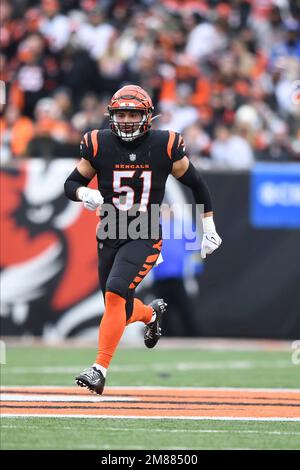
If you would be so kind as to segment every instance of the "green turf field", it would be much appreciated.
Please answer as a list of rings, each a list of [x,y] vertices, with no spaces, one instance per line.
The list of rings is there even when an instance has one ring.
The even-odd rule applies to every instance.
[[[86,419],[80,418],[43,418],[35,417],[25,418],[1,417],[1,449],[124,449],[167,449],[300,449],[300,422],[292,422],[192,420],[109,419],[103,418]],[[152,350],[140,349],[119,349],[112,363],[107,380],[107,386],[146,386],[207,387],[300,388],[300,368],[291,363],[291,352],[261,351],[221,351],[161,349]],[[1,366],[1,386],[10,385],[74,385],[74,376],[83,368],[94,362],[95,351],[91,349],[77,348],[41,347],[7,347],[6,365]]]

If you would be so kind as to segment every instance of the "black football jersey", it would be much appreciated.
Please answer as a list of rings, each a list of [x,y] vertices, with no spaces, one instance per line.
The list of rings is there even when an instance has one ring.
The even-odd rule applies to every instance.
[[[96,171],[98,182],[98,188],[105,200],[100,214],[102,221],[100,225],[101,229],[98,238],[120,239],[127,238],[156,238],[162,234],[155,236],[159,225],[159,207],[163,200],[166,181],[172,170],[173,163],[185,157],[185,149],[182,135],[171,131],[150,130],[143,136],[131,142],[126,142],[117,137],[111,130],[94,130],[85,134],[80,144],[80,156],[88,161]],[[134,220],[140,226],[139,237],[127,229],[135,227]]]

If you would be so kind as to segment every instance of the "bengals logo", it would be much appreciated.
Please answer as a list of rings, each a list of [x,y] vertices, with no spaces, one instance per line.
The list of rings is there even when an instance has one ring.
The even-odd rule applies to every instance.
[[[76,162],[68,160],[56,160],[49,162],[35,160],[21,163],[17,170],[1,170],[1,188],[2,192],[1,203],[1,303],[2,331],[4,335],[27,333],[39,335],[64,337],[77,333],[86,324],[90,325],[92,320],[98,326],[102,306],[98,283],[95,229],[97,221],[95,214],[82,209],[82,205],[68,200],[64,195],[63,188],[64,181],[74,168]]]

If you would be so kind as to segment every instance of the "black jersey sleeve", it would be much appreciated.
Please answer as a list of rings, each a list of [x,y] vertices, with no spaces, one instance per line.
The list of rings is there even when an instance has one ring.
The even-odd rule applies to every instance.
[[[96,157],[98,153],[98,135],[99,131],[98,130],[94,130],[90,132],[85,133],[83,137],[80,144],[80,157],[85,159],[94,167],[95,156]]]
[[[191,188],[193,192],[194,197],[196,204],[204,204],[204,212],[212,212],[212,203],[210,193],[208,188],[205,182],[193,165],[192,162],[189,162],[189,166],[187,170],[178,180],[183,184]]]
[[[169,157],[172,161],[173,162],[175,162],[182,159],[186,154],[185,146],[182,135],[181,134],[171,131],[169,131],[168,149],[167,149]]]

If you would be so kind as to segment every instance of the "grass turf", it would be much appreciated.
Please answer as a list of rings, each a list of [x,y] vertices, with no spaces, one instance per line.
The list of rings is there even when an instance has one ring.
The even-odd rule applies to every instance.
[[[186,350],[158,350],[136,349],[119,349],[112,361],[106,385],[111,386],[123,385],[132,386],[154,385],[159,386],[183,386],[204,387],[208,386],[223,387],[241,387],[296,388],[300,387],[299,366],[292,364],[290,352],[259,351],[220,351]],[[8,346],[6,354],[7,358],[7,364],[1,367],[1,385],[74,385],[74,378],[81,369],[93,363],[95,358],[95,350],[89,349],[71,349],[52,347],[17,348]]]
[[[190,449],[300,449],[300,431],[298,422],[270,422],[199,420],[194,421],[186,420],[109,419],[53,418],[1,418],[1,449],[87,449],[110,450],[145,449],[149,450]],[[119,349],[112,363],[106,384],[111,386],[124,385],[131,386],[144,385],[209,387],[238,387],[299,388],[299,366],[292,365],[290,352],[259,351],[250,351],[159,350],[155,350],[135,349]],[[7,347],[7,364],[1,367],[1,385],[74,385],[74,377],[80,370],[93,362],[95,351],[90,349],[73,349],[54,347]]]
[[[299,423],[273,422],[222,421],[156,420],[136,420],[120,419],[108,420],[99,419],[35,418],[12,418],[2,419],[1,444],[2,449],[44,449],[113,450],[137,450],[141,449],[152,450],[193,450],[210,449],[214,450],[237,449],[299,449],[300,436]]]

